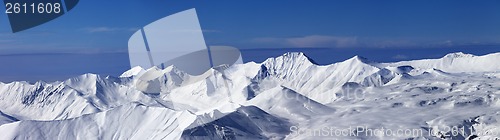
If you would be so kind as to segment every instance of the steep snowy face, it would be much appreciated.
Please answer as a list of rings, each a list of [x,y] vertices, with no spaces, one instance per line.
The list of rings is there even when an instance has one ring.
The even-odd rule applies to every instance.
[[[377,72],[369,76],[365,77],[361,83],[360,84],[364,86],[381,86],[399,82],[400,80],[412,78],[412,76],[407,73],[413,72],[414,68],[410,66],[406,66],[392,67],[389,66],[381,69]]]
[[[103,139],[180,139],[182,132],[188,125],[194,121],[195,116],[185,111],[174,111],[166,108],[156,107],[150,107],[139,104],[130,103],[107,111],[82,116],[77,118],[59,121],[21,121],[0,126],[0,131],[5,132],[16,132],[14,133],[7,133],[7,135],[0,135],[0,139],[52,139],[56,138],[65,139],[94,139],[98,138]]]
[[[292,125],[285,119],[281,118],[271,115],[257,107],[253,106],[244,106],[239,108],[235,111],[217,120],[204,125],[189,129],[185,130],[182,135],[182,139],[191,140],[202,139],[270,139],[268,138],[277,139],[282,139],[291,132],[288,128]]]
[[[294,120],[306,121],[317,116],[335,112],[335,109],[326,106],[322,104],[312,100],[294,91],[285,87],[278,86],[264,91],[244,104],[244,106],[256,106],[269,113],[276,116],[289,119]]]
[[[134,86],[139,90],[145,93],[152,94],[157,94],[161,92],[166,90],[167,91],[179,87],[203,80],[207,76],[201,76],[201,78],[195,79],[196,77],[190,75],[184,72],[179,70],[174,66],[170,66],[164,69],[162,69],[157,67],[153,67],[147,70],[141,75],[137,77],[137,81]]]
[[[268,76],[272,76],[280,79],[287,80],[292,80],[294,79],[300,74],[314,68],[314,64],[302,53],[286,53],[281,56],[274,58],[270,58],[266,60],[262,63],[262,67],[260,75],[263,78]]]
[[[282,85],[298,92],[318,102],[325,104],[330,103],[336,99],[335,93],[339,91],[342,85],[348,82],[362,82],[365,77],[377,72],[380,69],[367,63],[368,61],[364,58],[357,56],[342,62],[324,66],[318,66],[309,61],[310,59],[306,57],[303,53],[287,53],[282,56],[269,59],[262,63],[261,68],[255,80],[260,81],[267,84],[267,86],[274,82],[275,85]]]
[[[32,85],[24,82],[15,82],[3,85],[0,89],[0,110],[20,120],[60,120],[77,117],[86,114],[94,113],[109,109],[130,102],[141,102],[145,104],[155,104],[152,100],[140,92],[128,86],[126,79],[121,80],[113,78],[103,78],[94,74],[87,74],[70,79],[63,82],[48,83],[42,82],[38,82]]]
[[[456,53],[450,53],[439,59],[429,59],[409,61],[405,61],[393,63],[383,63],[379,66],[383,67],[390,66],[396,67],[398,66],[409,65],[421,69],[431,69],[433,68],[442,70],[446,72],[456,73],[467,72],[491,72],[500,71],[500,63],[497,62],[500,60],[500,53],[496,53],[480,56],[475,56],[471,54],[466,54],[460,52]]]
[[[150,97],[164,106],[176,110],[187,110],[196,114],[204,114],[220,108],[226,108],[223,106],[233,106],[236,104],[246,101],[247,97],[245,88],[250,83],[250,79],[245,71],[248,70],[247,65],[248,64],[228,68],[224,68],[224,70],[216,70],[220,68],[211,69],[200,75],[190,75],[178,70],[174,66],[170,66],[165,69],[161,69],[153,68],[149,69],[137,79],[135,84],[137,89],[143,92]],[[253,77],[256,74],[249,74]]]
[[[79,96],[77,91],[68,87],[61,83],[55,83],[54,85],[41,82],[31,85],[27,83],[17,82],[12,82],[14,83],[7,84],[0,90],[2,102],[0,102],[1,110],[5,113],[10,114],[19,119],[38,119],[43,120],[64,119],[74,117],[99,111],[99,109],[88,103],[87,104],[85,99]]]
[[[142,67],[138,66],[135,66],[137,67],[134,67],[131,69],[121,74],[119,77],[123,78],[136,76],[140,76],[146,72],[146,69],[145,71]]]

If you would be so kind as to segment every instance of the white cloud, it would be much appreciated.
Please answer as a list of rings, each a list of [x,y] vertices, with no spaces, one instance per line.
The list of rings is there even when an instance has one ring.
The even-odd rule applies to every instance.
[[[284,43],[283,38],[277,38],[267,37],[263,37],[261,38],[256,38],[252,40],[252,42],[261,43]]]
[[[418,43],[417,43],[413,41],[400,39],[401,40],[384,40],[368,41],[362,42],[365,44],[363,45],[369,47],[382,48],[393,48],[404,47],[413,47],[418,46]]]
[[[262,43],[269,43],[280,44],[295,47],[339,47],[337,48],[346,47],[353,47],[357,45],[358,44],[357,39],[357,37],[349,37],[331,36],[315,35],[311,35],[309,36],[298,37],[286,38],[274,38],[270,37],[260,38],[253,39],[253,42]]]
[[[110,32],[124,32],[122,31],[129,32],[135,32],[139,30],[139,28],[127,28],[109,27],[86,27],[88,28],[84,28],[80,29],[82,30],[89,33],[93,33]],[[201,31],[205,33],[217,33],[222,31],[216,30],[205,30],[205,29]],[[177,31],[186,32],[192,32],[196,30],[179,30]]]
[[[275,45],[281,47],[292,47],[309,48],[313,47],[318,48],[346,48],[350,47],[363,48],[411,48],[432,47],[436,48],[441,47],[448,47],[480,45],[499,45],[499,42],[491,41],[487,42],[471,41],[440,40],[423,40],[416,38],[395,38],[373,37],[333,36],[317,35],[307,35],[309,36],[283,38],[275,37],[271,37],[255,38],[251,40],[253,43],[257,43],[269,45]]]
[[[431,45],[436,46],[445,46],[446,47],[453,46],[456,44],[452,41],[450,40],[446,40],[444,41],[443,41],[431,44]]]
[[[410,58],[409,57],[405,55],[399,54],[394,56],[391,58],[398,60],[402,60]]]
[[[293,46],[300,47],[321,47],[325,46],[342,47],[351,47],[356,45],[357,43],[357,38],[355,37],[343,37],[331,36],[311,35],[313,36],[309,36],[294,38],[290,38],[286,39],[287,43]]]
[[[109,32],[126,31],[136,31],[139,29],[137,28],[124,28],[108,27],[86,27],[88,28],[83,28],[82,30],[89,33],[94,33],[105,32]]]

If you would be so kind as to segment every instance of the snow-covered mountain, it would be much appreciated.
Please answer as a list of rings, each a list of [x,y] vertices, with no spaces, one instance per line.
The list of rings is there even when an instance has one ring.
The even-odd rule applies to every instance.
[[[500,67],[499,59],[500,61],[500,53],[494,53],[486,55],[481,56],[477,56],[470,54],[465,54],[461,52],[453,53],[448,54],[441,58],[437,59],[429,59],[409,61],[405,61],[394,63],[382,63],[381,65],[382,67],[391,66],[397,66],[408,65],[419,68],[424,69],[431,69],[433,68],[442,70],[448,72],[458,73],[463,72],[488,72],[488,71],[492,72],[499,71]]]
[[[329,139],[333,138],[348,139],[405,139],[474,138],[487,139],[500,137],[500,62],[500,53],[477,56],[460,53],[449,54],[439,59],[431,59],[385,63],[376,63],[357,55],[345,61],[323,66],[317,65],[303,53],[287,53],[275,58],[270,58],[261,63],[250,62],[229,67],[224,65],[211,69],[200,75],[190,75],[172,65],[164,69],[135,67],[125,72],[119,77],[104,77],[94,74],[86,74],[60,82],[48,83],[42,81],[31,84],[24,82],[0,83],[0,139]],[[403,132],[423,132],[413,135],[393,134],[399,130]],[[367,131],[382,129],[386,130],[379,134],[367,133]]]
[[[369,64],[368,64],[366,59],[358,56],[356,56],[345,61],[325,66],[319,66],[314,64],[302,53],[287,53],[282,56],[268,59],[262,63],[261,68],[257,77],[258,83],[263,83],[267,84],[266,81],[278,82],[276,84],[285,86],[298,92],[311,99],[324,104],[330,103],[337,98],[335,94],[326,94],[329,93],[334,93],[339,91],[341,86],[347,82],[361,82],[367,76],[376,72],[380,69]]]

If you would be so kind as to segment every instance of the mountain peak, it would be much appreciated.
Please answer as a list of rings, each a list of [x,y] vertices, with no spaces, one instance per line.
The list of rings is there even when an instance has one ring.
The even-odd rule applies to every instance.
[[[443,58],[458,58],[471,57],[475,57],[475,55],[470,54],[466,54],[462,52],[456,52],[454,53],[450,53],[444,56]]]
[[[351,60],[362,61],[363,62],[369,60],[366,58],[361,56],[355,55],[355,56],[347,60]]]
[[[139,66],[135,66],[137,67],[134,67],[127,71],[123,73],[118,77],[130,77],[134,76],[141,75],[146,72],[146,70]]]
[[[306,57],[304,53],[300,52],[287,52],[277,58],[281,57],[285,57],[295,59],[302,59],[306,58],[308,59],[307,55]]]
[[[356,56],[353,57],[344,61],[345,62],[352,62],[350,63],[354,62],[359,63],[369,64],[373,63],[373,62],[364,57],[356,55]]]
[[[278,62],[283,63],[294,63],[298,62],[300,63],[305,62],[309,62],[313,64],[318,64],[313,60],[311,59],[303,53],[301,52],[287,52],[280,56],[273,58],[269,58],[263,62],[266,63],[274,63]]]

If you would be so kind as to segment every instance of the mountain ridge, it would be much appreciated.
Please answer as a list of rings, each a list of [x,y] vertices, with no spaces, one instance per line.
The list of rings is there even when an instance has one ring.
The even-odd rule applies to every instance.
[[[95,74],[84,74],[64,81],[49,83],[41,81],[32,84],[25,82],[0,83],[0,130],[10,130],[15,131],[0,137],[17,136],[30,140],[27,131],[40,132],[35,137],[60,137],[71,138],[74,134],[86,138],[101,136],[109,138],[130,138],[129,131],[120,128],[122,127],[140,132],[142,137],[157,138],[165,136],[176,139],[183,137],[197,139],[191,135],[209,127],[211,131],[206,131],[207,135],[199,138],[214,138],[227,136],[219,133],[243,134],[249,138],[305,138],[282,128],[276,129],[263,128],[246,131],[241,128],[230,128],[247,123],[259,123],[252,128],[258,128],[266,122],[255,118],[267,118],[278,121],[291,122],[284,127],[296,126],[312,129],[332,123],[346,126],[348,122],[354,122],[351,117],[359,119],[368,114],[380,117],[384,123],[392,124],[387,120],[399,115],[396,108],[406,111],[429,109],[431,114],[452,109],[482,108],[489,107],[491,111],[500,107],[498,87],[497,77],[477,72],[490,72],[497,69],[495,64],[482,71],[471,65],[457,70],[473,69],[472,73],[455,73],[446,70],[458,64],[477,64],[497,62],[499,53],[481,56],[472,56],[461,53],[453,53],[439,59],[406,61],[391,63],[376,63],[360,56],[355,56],[344,61],[326,65],[317,65],[306,54],[289,52],[274,58],[270,58],[261,63],[250,62],[222,69],[210,69],[204,76],[188,75],[172,66],[162,69],[153,67],[146,70],[137,66],[123,73],[120,77],[102,76]],[[183,113],[171,114],[171,112],[184,112],[185,117],[190,118],[179,127],[172,125],[161,127],[153,124],[158,121],[170,124]],[[59,125],[71,128],[87,128],[93,131],[97,129],[96,133],[88,133],[68,130],[57,134],[47,129],[57,129]],[[224,120],[235,120],[230,114],[247,117],[236,124],[220,122]],[[348,92],[353,88],[366,92],[362,98],[356,98]],[[151,128],[167,129],[172,135],[157,131],[153,133],[143,131]],[[215,116],[221,117],[192,126],[196,121]],[[170,117],[157,120],[156,113],[167,113]],[[438,119],[426,116],[415,120],[431,121]],[[242,115],[246,107],[255,109],[247,109],[255,115]],[[132,121],[136,126],[114,122],[121,121]],[[382,124],[370,124],[377,121],[360,121],[375,126],[386,126]],[[373,113],[378,111],[394,116],[388,117]],[[463,114],[459,118],[458,122],[470,116]],[[123,132],[115,137],[109,134],[114,132]],[[143,90],[137,85],[147,87],[152,90]],[[482,114],[492,114],[487,110],[483,110]],[[413,127],[418,123],[410,122],[409,126]],[[107,127],[103,122],[108,123],[114,127]],[[142,122],[152,127],[141,126]],[[469,59],[475,63],[465,63]],[[432,66],[440,66],[437,68],[426,68]],[[408,120],[401,119],[401,124]],[[422,64],[429,61],[429,65]],[[157,111],[147,112],[152,109]]]

